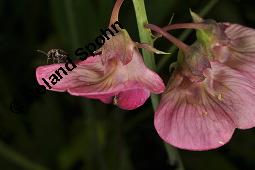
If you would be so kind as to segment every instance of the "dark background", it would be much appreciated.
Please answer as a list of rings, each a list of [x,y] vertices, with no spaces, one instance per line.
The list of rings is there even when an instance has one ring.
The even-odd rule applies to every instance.
[[[0,67],[0,170],[40,169],[39,165],[52,170],[139,170],[170,170],[176,168],[169,165],[163,143],[157,134],[153,126],[153,111],[149,99],[144,106],[132,111],[123,111],[111,105],[106,105],[96,100],[90,100],[83,98],[68,95],[70,94],[47,91],[47,93],[33,100],[31,96],[36,85],[35,70],[37,66],[46,64],[46,57],[34,51],[38,49],[47,51],[53,48],[63,49],[73,55],[76,49],[85,45],[100,34],[100,28],[107,28],[114,0],[0,0],[0,54],[1,58]],[[213,170],[217,169],[232,170],[250,170],[255,169],[255,129],[248,130],[236,130],[232,140],[223,147],[215,150],[202,152],[180,151],[184,165],[187,170]],[[201,12],[209,1],[205,0],[145,0],[149,21],[160,26],[166,25],[174,12],[175,14],[173,22],[190,22],[189,8],[196,12]],[[225,21],[238,23],[255,28],[255,2],[251,0],[219,0],[217,4],[206,14],[205,18],[211,18],[221,22]],[[121,10],[120,20],[135,41],[139,41],[132,0],[125,0]],[[172,46],[165,40],[156,41],[156,48],[166,51]],[[22,112],[14,113],[10,111],[9,106],[14,99],[19,105]],[[168,69],[169,63],[159,73],[167,83],[169,76]],[[194,37],[192,33],[185,42],[191,43]],[[174,35],[179,36],[183,31],[175,31]],[[156,56],[157,63],[164,56]]]

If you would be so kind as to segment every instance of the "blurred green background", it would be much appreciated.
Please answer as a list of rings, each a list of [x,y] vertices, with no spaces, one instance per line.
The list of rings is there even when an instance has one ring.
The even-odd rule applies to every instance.
[[[46,57],[34,51],[38,49],[48,51],[53,48],[61,48],[73,55],[76,49],[85,45],[100,34],[100,28],[107,28],[114,0],[0,0],[0,54],[1,58],[0,69],[0,170],[41,170],[45,169],[52,170],[167,170],[176,169],[176,165],[169,165],[167,155],[162,141],[157,134],[153,126],[153,110],[149,99],[144,106],[132,111],[123,111],[111,105],[106,105],[96,100],[90,100],[83,98],[71,96],[66,93],[49,92],[45,95],[30,102],[29,97],[36,85],[35,70],[37,66],[46,64]],[[210,18],[220,21],[225,21],[238,23],[255,28],[255,0],[215,0],[211,1],[205,0],[145,0],[149,21],[160,26],[166,26],[174,12],[173,22],[190,22],[189,8]],[[255,169],[255,129],[248,130],[236,130],[232,140],[223,147],[212,151],[201,152],[179,151],[184,165],[187,170],[250,170]],[[120,20],[135,41],[139,41],[138,33],[132,0],[125,0],[121,10]],[[22,113],[12,113],[8,107],[13,100],[17,100],[26,107]],[[158,40],[154,46],[166,52],[172,45],[164,40]],[[168,67],[174,56],[162,68],[159,73],[167,83],[169,77]],[[184,40],[189,43],[194,40],[194,32]],[[183,34],[183,31],[174,31],[174,35],[178,37]],[[155,56],[158,63],[163,56]]]

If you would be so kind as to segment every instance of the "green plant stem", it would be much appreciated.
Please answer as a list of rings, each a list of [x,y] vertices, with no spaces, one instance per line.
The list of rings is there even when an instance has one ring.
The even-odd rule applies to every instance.
[[[137,22],[139,32],[140,40],[141,42],[151,44],[149,45],[153,45],[153,41],[151,37],[151,33],[149,29],[145,29],[143,25],[148,23],[144,1],[145,0],[133,0],[133,2],[135,10]],[[168,155],[169,163],[169,164],[173,166],[177,165],[176,168],[176,170],[182,170],[184,169],[179,155],[177,149],[165,143],[165,147]],[[145,64],[150,68],[154,70],[156,70],[156,66],[154,57],[153,53],[143,50],[143,55]],[[154,110],[155,110],[159,102],[159,97],[156,95],[151,95],[151,99]]]
[[[42,166],[35,163],[34,163],[21,155],[17,153],[13,150],[8,147],[7,145],[0,141],[0,155],[6,159],[7,160],[13,162],[17,165],[27,170],[49,170],[46,168],[42,167]]]
[[[153,45],[153,41],[151,37],[151,32],[149,29],[145,29],[144,26],[145,23],[148,23],[145,7],[144,2],[144,0],[133,0],[133,2],[136,14],[137,23],[138,25],[139,35],[141,42],[151,44],[149,45]],[[154,57],[153,53],[148,51],[144,49],[142,49],[142,51],[144,59],[145,64],[151,69],[154,70],[156,70],[156,66]],[[157,95],[151,94],[151,97],[152,105],[155,111],[159,101],[159,97]]]
[[[166,55],[163,57],[162,57],[157,66],[158,71],[159,70],[163,68],[169,59],[171,55],[172,54],[177,50],[177,47],[173,45],[172,45],[168,51],[170,53],[171,53],[170,55]],[[218,0],[212,0],[208,2],[205,6],[199,13],[199,15],[203,17],[217,4]],[[177,38],[182,41],[186,39],[190,34],[193,31],[191,30],[186,30]]]

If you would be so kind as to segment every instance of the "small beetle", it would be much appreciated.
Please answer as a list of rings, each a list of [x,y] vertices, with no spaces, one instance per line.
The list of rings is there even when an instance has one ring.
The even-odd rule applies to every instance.
[[[52,63],[58,63],[65,62],[66,58],[68,57],[68,53],[60,49],[51,49],[50,52],[49,50],[47,54],[46,52],[39,50],[36,51],[39,52],[47,56],[47,64],[49,64],[49,60],[52,60]]]

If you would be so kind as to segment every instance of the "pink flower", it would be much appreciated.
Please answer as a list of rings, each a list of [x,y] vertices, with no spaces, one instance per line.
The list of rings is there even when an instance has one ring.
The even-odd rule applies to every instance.
[[[166,27],[162,29],[152,25],[146,26],[158,32],[176,44],[182,50],[179,53],[177,66],[170,80],[166,90],[163,94],[159,105],[155,114],[154,125],[160,137],[168,143],[173,145],[179,148],[191,150],[207,150],[216,148],[222,146],[230,140],[234,132],[235,128],[244,129],[255,127],[255,106],[253,101],[255,100],[255,85],[254,81],[255,75],[255,47],[255,30],[235,24],[223,23],[218,23],[209,21],[204,23],[178,24]],[[198,41],[189,47],[173,37],[164,31],[175,28],[197,28]]]
[[[164,83],[158,75],[145,66],[143,59],[138,49],[139,46],[148,47],[145,45],[140,45],[132,41],[127,32],[123,29],[104,44],[98,51],[102,51],[100,55],[88,57],[85,61],[78,61],[74,63],[60,64],[55,64],[37,67],[36,74],[37,80],[41,86],[45,84],[42,78],[48,79],[51,75],[56,74],[56,69],[61,76],[57,77],[53,75],[49,81],[53,81],[54,84],[50,90],[62,92],[67,91],[72,95],[85,97],[89,98],[98,99],[105,103],[113,103],[123,109],[131,110],[143,105],[145,101],[149,98],[150,92],[158,94],[164,92]],[[110,24],[115,22],[118,18],[117,15],[122,2],[122,0],[117,0],[113,12]],[[63,67],[72,67],[68,72],[64,72],[60,67],[65,68]],[[55,80],[53,80],[54,76]]]
[[[255,88],[254,84],[237,71],[230,68],[216,61],[211,63],[211,68],[204,71],[205,80],[198,82],[192,82],[180,72],[176,71],[166,91],[163,95],[158,108],[155,114],[155,127],[160,136],[167,142],[177,147],[190,150],[207,150],[219,147],[223,145],[229,141],[233,133],[235,128],[244,129],[254,127],[255,123],[255,116],[254,111],[255,107],[253,102],[255,98]]]

